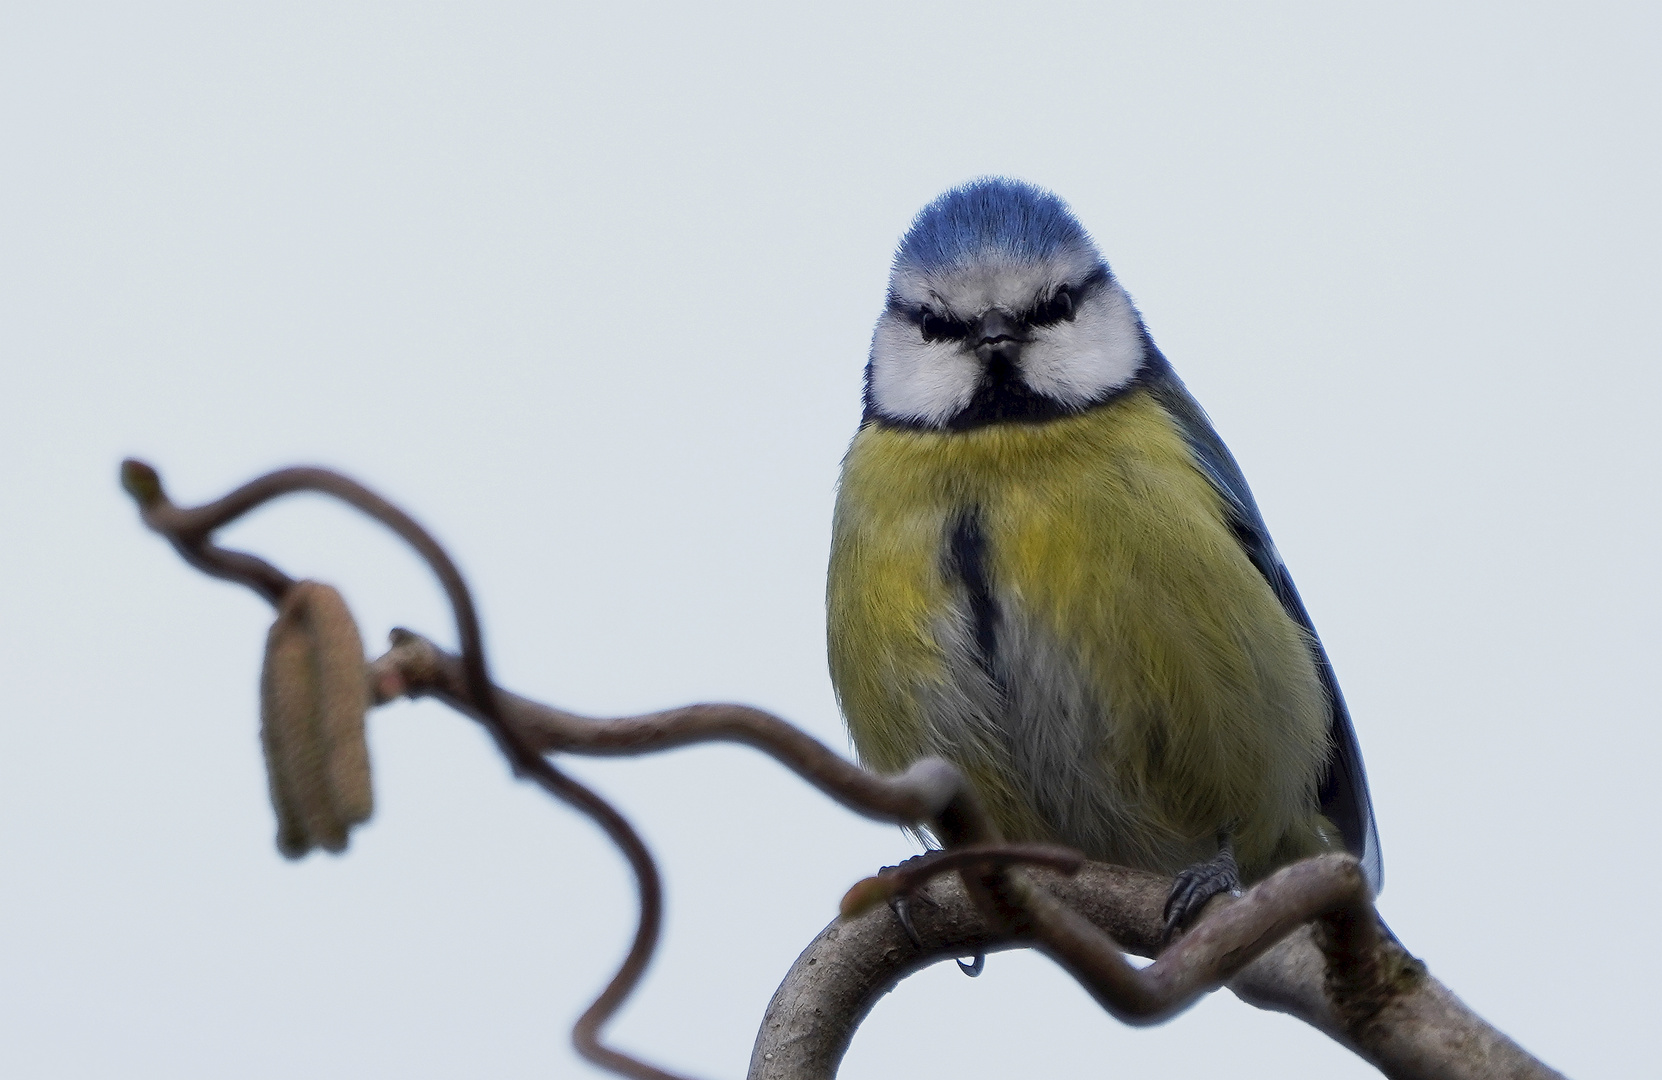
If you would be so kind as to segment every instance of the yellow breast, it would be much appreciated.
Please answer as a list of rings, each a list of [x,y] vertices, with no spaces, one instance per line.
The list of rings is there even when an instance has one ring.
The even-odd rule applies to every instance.
[[[1327,755],[1326,709],[1309,646],[1229,529],[1222,500],[1194,466],[1181,434],[1151,394],[1137,391],[1077,416],[1039,424],[999,423],[963,432],[918,431],[868,425],[857,435],[846,460],[836,510],[828,593],[830,670],[861,758],[881,770],[897,770],[926,753],[952,758],[976,780],[1008,837],[1058,839],[1114,861],[1170,871],[1206,855],[1216,831],[1229,829],[1246,871],[1322,845],[1314,791]],[[970,509],[984,534],[986,571],[999,619],[995,665],[985,670],[967,662],[965,592],[944,549],[949,528]]]

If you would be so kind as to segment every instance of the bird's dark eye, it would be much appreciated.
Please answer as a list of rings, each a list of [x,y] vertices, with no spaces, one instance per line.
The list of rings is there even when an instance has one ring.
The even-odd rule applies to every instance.
[[[957,320],[937,314],[926,306],[918,310],[918,323],[923,339],[927,342],[942,340],[961,340],[969,335],[969,326]]]
[[[1032,325],[1051,325],[1061,321],[1072,321],[1075,314],[1075,298],[1073,290],[1068,285],[1062,285],[1050,299],[1038,305],[1033,312],[1029,320]]]

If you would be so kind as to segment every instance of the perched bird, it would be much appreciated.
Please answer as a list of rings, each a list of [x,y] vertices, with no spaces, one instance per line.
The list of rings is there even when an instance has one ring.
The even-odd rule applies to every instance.
[[[1376,893],[1383,879],[1379,847],[1357,741],[1330,664],[1234,459],[1153,341],[1129,297],[1064,201],[1027,183],[989,177],[946,192],[921,211],[899,245],[865,373],[865,414],[842,467],[827,588],[830,672],[860,758],[871,767],[894,772],[929,754],[955,762],[972,780],[1005,839],[1062,842],[1100,860],[1177,875],[1166,913],[1169,934],[1212,898],[1306,855],[1347,849],[1358,857]]]

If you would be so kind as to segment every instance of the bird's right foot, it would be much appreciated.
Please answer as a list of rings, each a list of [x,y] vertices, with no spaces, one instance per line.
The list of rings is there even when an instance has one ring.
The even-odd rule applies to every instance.
[[[1212,898],[1223,893],[1238,892],[1241,883],[1231,844],[1227,837],[1220,837],[1219,851],[1213,858],[1186,868],[1177,875],[1164,909],[1163,941],[1169,943],[1178,931],[1188,926]]]

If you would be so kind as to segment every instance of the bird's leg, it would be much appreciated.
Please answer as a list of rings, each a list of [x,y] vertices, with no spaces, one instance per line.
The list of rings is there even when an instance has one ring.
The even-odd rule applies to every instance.
[[[925,946],[911,919],[912,904],[915,899],[930,907],[938,906],[928,894],[922,891],[915,893],[901,893],[894,896],[888,902],[890,908],[910,942],[921,952]],[[976,977],[981,974],[985,964],[985,955],[978,952],[969,964],[960,958],[955,961],[966,976]],[[921,855],[905,860],[900,866],[928,856]]]
[[[1218,894],[1238,891],[1242,885],[1228,832],[1220,832],[1218,836],[1218,853],[1210,859],[1193,865],[1178,873],[1164,908],[1164,940],[1169,942],[1175,934],[1197,916],[1208,901]]]

